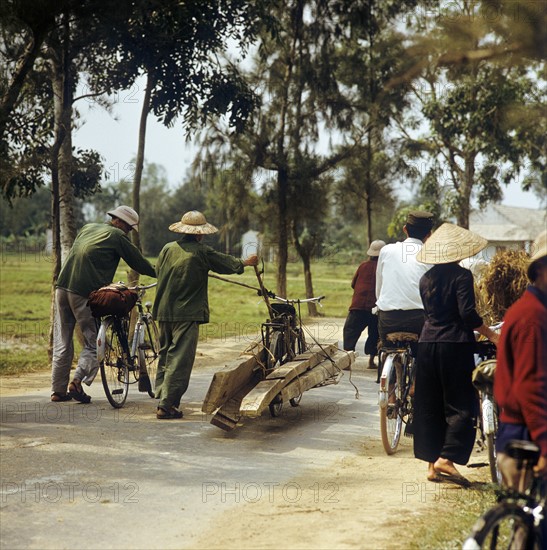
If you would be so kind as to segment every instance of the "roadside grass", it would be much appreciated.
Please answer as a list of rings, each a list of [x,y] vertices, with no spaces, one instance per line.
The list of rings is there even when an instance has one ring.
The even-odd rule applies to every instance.
[[[0,376],[49,369],[48,347],[50,326],[49,319],[52,295],[51,284],[51,258],[38,251],[27,251],[18,254],[2,253],[0,272],[0,341],[2,352],[0,360]],[[253,290],[211,278],[209,284],[210,323],[201,327],[200,341],[212,338],[235,338],[253,336],[260,333],[260,326],[267,318],[267,309],[262,298]],[[319,314],[331,317],[345,317],[352,293],[349,283],[357,266],[338,265],[325,262],[316,262],[312,268],[315,295],[327,295]],[[305,298],[303,270],[300,263],[290,263],[287,272],[288,298]],[[257,288],[257,280],[253,270],[248,267],[243,275],[222,276]],[[267,289],[275,291],[276,269],[274,265],[266,264],[264,282]],[[122,261],[115,277],[114,281],[128,281],[128,267]],[[149,289],[144,300],[154,302],[155,289]],[[302,305],[301,313],[304,323],[308,317],[307,305]],[[142,277],[141,282],[146,285],[155,280],[149,277]],[[75,358],[80,350],[80,345],[75,338]],[[153,264],[156,258],[150,258]]]
[[[476,483],[470,488],[461,488],[454,486],[439,484],[437,490],[432,494],[425,494],[424,498],[431,498],[432,503],[426,514],[422,514],[413,524],[413,528],[404,532],[410,533],[407,547],[411,550],[450,550],[461,549],[463,543],[469,535],[474,524],[482,514],[496,503],[496,485],[489,482]]]

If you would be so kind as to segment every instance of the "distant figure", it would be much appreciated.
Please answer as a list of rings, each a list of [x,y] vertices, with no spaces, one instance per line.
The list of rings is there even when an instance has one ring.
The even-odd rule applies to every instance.
[[[58,402],[74,399],[82,403],[89,403],[91,399],[82,388],[82,382],[89,386],[95,378],[99,368],[96,352],[97,326],[96,321],[87,305],[88,297],[91,292],[111,283],[117,269],[120,259],[124,259],[129,266],[139,273],[155,277],[156,273],[154,268],[127,236],[132,229],[138,231],[139,216],[132,208],[122,205],[107,213],[112,219],[110,223],[91,223],[84,226],[78,234],[62,268],[57,281],[55,295],[56,304],[54,326],[52,370],[52,390],[51,401]],[[84,339],[84,344],[73,379],[69,384],[70,370],[74,354],[73,335],[76,322],[80,328]]]
[[[351,286],[354,291],[352,300],[343,330],[344,350],[353,351],[364,329],[368,327],[368,334],[364,349],[365,354],[369,356],[368,368],[373,369],[377,367],[373,360],[377,354],[378,338],[378,323],[377,316],[371,312],[376,303],[376,273],[378,257],[382,248],[386,243],[381,240],[374,240],[367,251],[369,259],[360,264],[351,282]]]
[[[504,485],[513,488],[523,490],[519,486],[520,476],[517,466],[517,461],[504,453],[506,443],[512,439],[527,440],[532,441],[540,447],[540,457],[537,465],[534,469],[537,475],[547,479],[547,231],[543,231],[534,242],[527,274],[531,283],[522,296],[506,311],[498,349],[494,385],[494,397],[500,409],[500,423],[496,441],[497,458]]]
[[[201,242],[204,235],[216,233],[218,229],[207,222],[204,215],[197,211],[190,211],[185,213],[180,221],[170,225],[169,229],[174,232],[183,234],[180,239],[166,244],[160,253],[157,264],[158,282],[152,316],[159,322],[160,336],[160,348],[155,388],[159,403],[156,414],[158,419],[173,419],[182,418],[183,414],[179,408],[181,399],[188,387],[198,343],[199,325],[209,323],[208,286],[208,271],[225,274],[241,274],[246,266],[257,266],[259,257],[252,255],[245,260],[218,252]]]

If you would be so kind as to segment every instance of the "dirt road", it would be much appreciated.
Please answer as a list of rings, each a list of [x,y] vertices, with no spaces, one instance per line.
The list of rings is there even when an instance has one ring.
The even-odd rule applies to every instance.
[[[404,440],[398,453],[387,458],[380,443],[378,426],[376,372],[365,369],[365,357],[358,358],[350,377],[361,393],[358,400],[347,370],[339,384],[306,391],[298,408],[285,407],[279,419],[266,415],[246,422],[229,433],[212,426],[200,407],[214,372],[240,353],[243,343],[233,340],[202,343],[183,407],[185,419],[161,422],[154,417],[156,402],[131,389],[125,409],[113,410],[107,402],[99,380],[88,390],[94,400],[88,405],[49,402],[49,373],[1,379],[1,437],[0,548],[49,548],[162,548],[212,549],[221,548],[352,548],[404,548],[406,540],[394,538],[394,532],[441,502],[457,504],[463,490],[425,482],[425,465],[412,458],[411,440]],[[324,319],[312,329],[317,337],[340,338],[342,319]]]

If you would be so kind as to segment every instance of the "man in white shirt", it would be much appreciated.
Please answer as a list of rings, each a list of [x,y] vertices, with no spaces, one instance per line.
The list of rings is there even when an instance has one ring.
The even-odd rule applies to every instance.
[[[411,211],[408,216],[406,223],[403,229],[408,238],[403,241],[387,245],[380,250],[376,275],[376,295],[377,299],[379,336],[381,341],[385,343],[385,338],[388,333],[401,331],[414,333],[419,335],[425,320],[425,315],[419,291],[419,283],[421,276],[433,266],[417,262],[416,257],[422,246],[431,233],[433,225],[433,214],[423,211]]]

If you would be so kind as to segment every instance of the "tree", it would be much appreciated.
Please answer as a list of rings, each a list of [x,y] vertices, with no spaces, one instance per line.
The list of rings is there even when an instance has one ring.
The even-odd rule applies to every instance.
[[[547,125],[541,118],[533,121],[522,115],[529,109],[539,113],[539,103],[545,98],[537,87],[537,80],[529,77],[529,71],[519,67],[510,68],[496,67],[482,62],[469,67],[458,67],[446,72],[446,86],[441,87],[441,80],[437,74],[429,74],[427,83],[429,94],[418,93],[422,101],[423,112],[430,124],[430,133],[417,140],[411,140],[411,146],[432,156],[435,160],[433,168],[442,187],[443,194],[442,198],[447,214],[456,216],[457,223],[463,227],[468,227],[472,196],[476,193],[480,207],[491,201],[499,201],[502,196],[502,184],[507,184],[520,173],[527,162],[538,164],[544,171],[547,167],[545,152]]]
[[[105,26],[99,40],[102,48],[109,51],[110,70],[105,71],[102,65],[105,55],[99,55],[95,64],[93,55],[88,55],[89,83],[92,89],[111,91],[130,87],[142,73],[147,77],[141,113],[132,197],[133,207],[140,213],[140,188],[144,164],[146,125],[150,111],[168,126],[179,116],[184,116],[187,134],[208,116],[230,113],[229,125],[241,130],[254,104],[252,93],[234,70],[220,61],[222,51],[227,48],[230,40],[240,48],[244,47],[253,33],[253,20],[258,10],[243,0],[212,0],[190,4],[173,0],[137,1],[131,11],[118,10],[111,14],[112,24],[121,32],[113,33]],[[139,235],[135,233],[132,237],[139,247]],[[89,50],[93,53],[97,47],[94,43]],[[137,280],[138,274],[133,273],[133,279]]]

